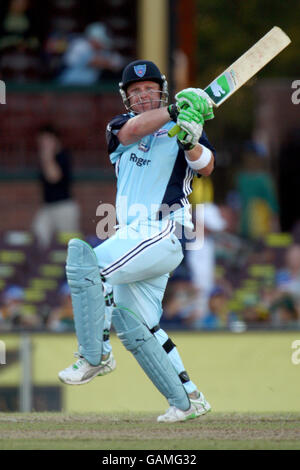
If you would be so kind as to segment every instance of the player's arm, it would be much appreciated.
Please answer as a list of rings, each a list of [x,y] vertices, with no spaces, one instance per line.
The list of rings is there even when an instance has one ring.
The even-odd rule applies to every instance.
[[[125,146],[139,141],[143,137],[152,133],[159,129],[171,119],[167,107],[162,107],[164,108],[155,109],[144,112],[128,120],[123,126],[118,133],[118,138],[121,144]]]
[[[203,176],[209,176],[214,169],[214,156],[210,149],[199,143],[198,142],[193,149],[185,152],[186,159],[190,167],[194,169],[194,171]],[[200,166],[200,170],[196,168]]]
[[[177,123],[177,118],[181,106],[193,107],[193,109],[199,113],[202,113],[205,120],[213,118],[213,114],[211,110],[212,106],[208,95],[203,91],[199,89],[189,88],[176,95],[176,104],[170,105],[167,107],[160,108],[143,112],[128,120],[119,132],[118,136],[120,143],[126,146],[138,141],[143,137],[152,133],[159,129],[169,121],[172,120]]]

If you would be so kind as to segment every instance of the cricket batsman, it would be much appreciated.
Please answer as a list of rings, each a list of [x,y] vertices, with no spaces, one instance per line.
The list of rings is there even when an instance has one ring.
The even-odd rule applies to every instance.
[[[66,269],[67,278],[71,291],[76,333],[78,341],[77,362],[58,373],[60,380],[67,384],[82,384],[113,371],[116,365],[109,339],[111,321],[118,336],[127,350],[131,352],[154,385],[165,397],[169,404],[168,410],[157,418],[158,422],[176,422],[198,417],[210,411],[211,406],[189,377],[175,345],[159,324],[162,313],[162,301],[170,273],[182,262],[183,254],[178,228],[186,227],[193,229],[187,196],[192,192],[191,182],[195,173],[207,176],[214,170],[214,151],[203,130],[204,121],[213,118],[212,104],[208,95],[201,89],[189,88],[177,93],[174,104],[168,105],[168,85],[165,77],[154,63],[146,60],[137,60],[124,67],[120,91],[127,113],[114,117],[107,126],[108,152],[117,176],[117,190],[116,209],[119,226],[115,234],[100,245],[93,249],[82,240],[74,239],[69,241]],[[177,123],[181,130],[176,137],[170,138],[167,133]]]

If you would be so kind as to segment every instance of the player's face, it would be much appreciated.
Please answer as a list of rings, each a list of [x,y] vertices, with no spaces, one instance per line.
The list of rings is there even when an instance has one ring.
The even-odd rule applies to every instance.
[[[131,109],[134,113],[139,114],[149,110],[156,109],[160,107],[161,99],[161,93],[160,86],[158,83],[150,81],[144,81],[142,82],[136,82],[128,86],[127,90],[127,94],[130,104]]]

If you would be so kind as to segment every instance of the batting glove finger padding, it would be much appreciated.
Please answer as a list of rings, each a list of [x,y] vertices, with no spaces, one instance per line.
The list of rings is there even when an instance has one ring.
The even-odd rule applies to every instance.
[[[191,108],[187,108],[185,109],[181,109],[177,117],[177,124],[179,124],[179,120],[181,122],[193,122],[199,124],[204,124],[204,119],[203,115],[199,112],[194,110]]]
[[[178,135],[178,140],[183,143],[191,143],[194,147],[199,140],[201,136],[203,128],[204,119],[202,115],[198,112],[190,108],[186,109],[182,109],[179,114],[177,118],[177,124],[180,126],[181,130]]]
[[[190,144],[195,145],[195,140],[196,140],[194,136],[190,134],[189,135],[186,131],[182,130],[178,135],[177,137],[180,142],[183,143],[192,143]]]
[[[181,109],[187,106],[199,112],[204,116],[204,120],[214,119],[213,109],[213,105],[211,100],[208,94],[203,90],[199,88],[188,88],[181,91],[175,95],[177,106]]]
[[[185,151],[188,151],[193,149],[197,143],[198,141],[196,137],[191,135],[186,132],[182,130],[182,131],[179,132],[177,136],[177,140],[179,147]]]
[[[176,137],[184,150],[191,150],[198,142],[201,136],[203,129],[203,124],[204,120],[201,114],[197,113],[195,117],[194,115],[195,112],[185,111],[180,113],[177,120],[177,124],[180,126],[181,130]],[[192,115],[194,117],[194,120],[190,119]]]
[[[202,124],[198,124],[194,122],[190,123],[183,121],[182,122],[178,122],[182,131],[184,131],[190,135],[192,140],[194,140],[196,144],[197,143],[201,136],[203,129],[203,128]],[[180,137],[180,132],[179,135]]]

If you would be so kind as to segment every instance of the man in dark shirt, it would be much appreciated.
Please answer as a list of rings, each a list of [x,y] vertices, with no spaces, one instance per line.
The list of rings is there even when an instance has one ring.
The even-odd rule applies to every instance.
[[[72,200],[71,191],[71,155],[63,146],[58,131],[53,126],[48,125],[40,128],[37,138],[39,158],[40,160],[40,178],[43,201],[43,205],[39,210],[36,215],[33,222],[33,230],[41,247],[48,247],[55,232],[70,232],[74,233],[79,231],[79,209],[77,203]]]

